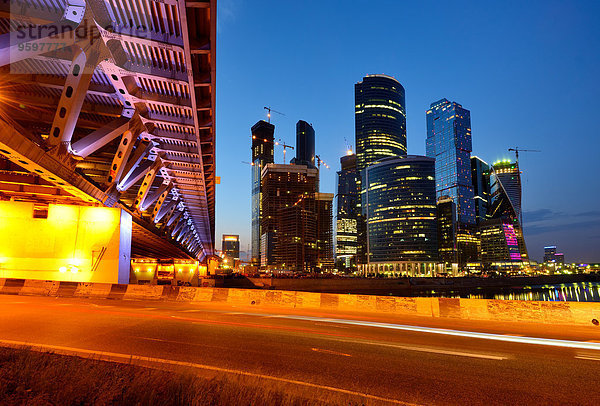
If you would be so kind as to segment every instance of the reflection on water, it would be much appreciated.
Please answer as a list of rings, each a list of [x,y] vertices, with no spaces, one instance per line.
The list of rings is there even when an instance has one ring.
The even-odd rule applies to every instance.
[[[485,299],[541,301],[566,301],[589,302],[600,302],[600,282],[582,282],[578,283],[573,283],[553,285],[536,285],[520,287],[501,288],[489,287],[470,288],[457,290],[446,291],[432,290],[419,292],[418,296],[431,296],[453,298],[462,298]]]

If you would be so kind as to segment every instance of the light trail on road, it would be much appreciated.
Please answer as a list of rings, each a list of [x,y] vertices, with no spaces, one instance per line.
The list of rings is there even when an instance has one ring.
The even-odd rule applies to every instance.
[[[71,355],[92,356],[115,354],[115,360],[129,358],[146,362],[162,360],[164,365],[193,367],[208,373],[235,373],[247,376],[277,378],[280,382],[365,395],[364,401],[394,401],[403,404],[562,404],[600,404],[600,392],[596,380],[600,356],[597,330],[592,328],[565,328],[545,325],[497,325],[456,320],[404,319],[387,315],[332,315],[293,309],[281,310],[256,308],[246,309],[224,305],[204,305],[155,301],[113,301],[21,296],[0,296],[0,345],[34,345],[39,349],[81,351]]]

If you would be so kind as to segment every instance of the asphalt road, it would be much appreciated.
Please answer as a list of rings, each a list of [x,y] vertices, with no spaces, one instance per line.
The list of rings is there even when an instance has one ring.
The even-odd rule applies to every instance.
[[[0,295],[0,345],[24,343],[71,350],[84,355],[99,352],[154,358],[156,362],[193,364],[206,371],[238,371],[268,379],[322,386],[415,404],[600,404],[600,328],[570,328],[509,324],[474,323],[448,320],[404,319],[389,316],[324,314],[317,313],[162,302],[94,300]]]

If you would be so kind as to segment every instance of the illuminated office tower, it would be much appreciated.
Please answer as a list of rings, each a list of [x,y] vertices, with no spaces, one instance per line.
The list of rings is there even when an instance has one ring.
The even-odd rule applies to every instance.
[[[456,219],[456,206],[453,200],[447,196],[443,196],[437,200],[438,244],[439,260],[444,266],[444,273],[456,276],[459,271],[469,268],[472,270],[479,265],[480,242],[477,236],[477,231],[475,226],[469,225],[463,225],[459,229]]]
[[[395,78],[385,75],[367,75],[363,80],[355,85],[355,127],[357,166],[359,172],[383,158],[406,155],[406,128],[405,91],[403,87]]]
[[[491,196],[490,189],[490,166],[483,160],[476,156],[471,156],[471,168],[474,198],[475,215],[476,223],[479,224],[487,219],[488,219],[488,214]]]
[[[233,267],[236,265],[236,261],[239,261],[240,257],[240,248],[239,235],[229,235],[223,234],[222,239],[222,251],[226,260],[227,260],[227,265]]]
[[[437,202],[438,243],[439,261],[445,264],[451,264],[456,262],[456,229],[456,206],[453,200],[447,197],[441,197]]]
[[[547,263],[552,263],[556,261],[556,257],[557,247],[555,246],[547,246],[545,247],[544,248],[544,262]]]
[[[261,227],[261,170],[268,164],[274,162],[274,132],[275,126],[260,119],[251,129],[252,133],[252,192],[251,203],[252,207],[251,215],[252,219],[251,242],[251,253],[252,263],[256,265],[260,264],[260,249]]]
[[[362,215],[365,220],[366,250],[366,259],[361,261],[359,268],[363,274],[407,275],[411,276],[426,275],[433,276],[438,258],[435,185],[435,161],[431,157],[409,156],[386,158],[362,171],[363,188],[361,192],[361,203]]]
[[[470,112],[455,102],[450,102],[445,98],[431,104],[426,114],[427,126],[426,155],[436,160],[435,166],[436,188],[437,197],[448,196],[456,203],[457,223],[471,225],[475,223],[474,195],[471,174],[470,154],[472,150]]]
[[[558,264],[564,264],[564,253],[556,253],[555,256],[555,263]]]
[[[520,267],[522,263],[522,259],[517,232],[512,221],[505,218],[495,218],[481,223],[478,234],[481,244],[481,260],[485,269],[512,269]]]
[[[315,201],[317,225],[317,241],[316,246],[317,252],[316,267],[319,269],[332,269],[334,265],[333,228],[333,204],[334,194],[326,193],[315,193]]]
[[[267,164],[262,172],[261,268],[271,270],[310,271],[333,267],[333,251],[332,208],[333,194],[315,193],[317,178],[317,169],[302,165],[289,165]]]
[[[341,171],[337,172],[338,177],[337,200],[336,239],[336,257],[339,267],[347,269],[356,266],[356,258],[358,247],[358,229],[357,227],[360,191],[356,166],[356,155],[350,151],[348,155],[344,156],[340,159],[341,165]]]
[[[521,197],[521,183],[520,172],[517,164],[507,160],[494,162],[490,173],[491,195],[491,203],[488,215],[492,219],[501,219],[507,224],[511,225],[517,237],[521,259],[525,262],[528,258],[527,251],[523,235]]]

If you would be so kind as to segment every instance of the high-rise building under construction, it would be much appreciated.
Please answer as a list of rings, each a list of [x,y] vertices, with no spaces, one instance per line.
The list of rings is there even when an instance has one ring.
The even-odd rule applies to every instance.
[[[251,213],[251,259],[253,264],[258,265],[260,261],[261,215],[261,170],[268,164],[274,162],[274,132],[275,126],[263,120],[259,120],[251,129],[252,135],[252,180]]]
[[[304,165],[290,165],[268,164],[262,170],[261,264],[261,268],[271,270],[306,271],[333,267],[332,203],[333,194],[316,193],[318,170]]]

